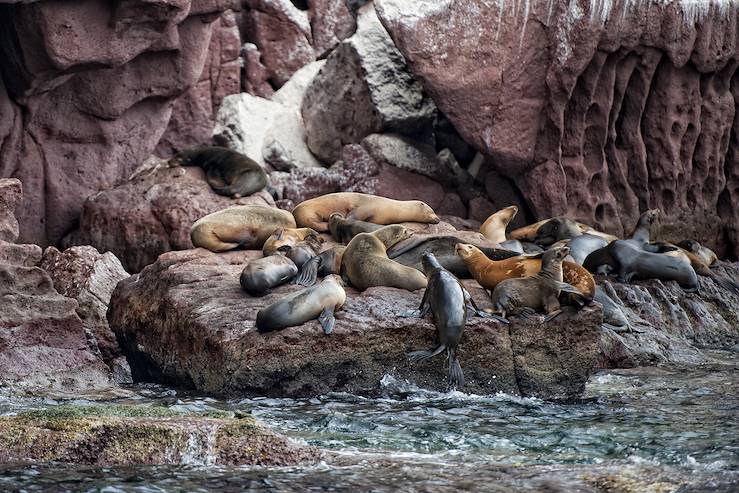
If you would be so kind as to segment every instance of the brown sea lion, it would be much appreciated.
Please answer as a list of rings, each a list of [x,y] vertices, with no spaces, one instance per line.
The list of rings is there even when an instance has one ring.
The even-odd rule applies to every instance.
[[[398,225],[390,225],[382,228],[372,233],[360,233],[351,240],[344,251],[342,258],[342,270],[354,287],[362,291],[370,287],[379,286],[394,287],[413,291],[427,286],[427,281],[424,275],[417,270],[397,263],[387,257],[386,251],[388,247],[410,236],[410,232],[405,227]]]
[[[542,259],[541,269],[536,275],[520,278],[512,278],[506,279],[497,284],[491,296],[495,311],[505,318],[507,313],[519,314],[527,316],[533,311],[544,311],[546,315],[545,322],[550,321],[561,313],[559,297],[562,290],[576,295],[580,294],[578,290],[569,284],[561,281],[563,276],[562,263],[569,252],[568,247],[551,248],[543,254]]]
[[[339,212],[334,212],[329,216],[328,225],[332,236],[338,243],[347,244],[355,236],[360,233],[370,233],[380,229],[382,225],[372,223],[358,220],[345,218],[343,214]]]
[[[224,147],[214,146],[202,146],[181,151],[168,161],[170,165],[193,166],[200,167],[205,173],[207,182],[216,193],[236,198],[248,196],[266,187],[268,182],[267,175],[260,165],[243,154]]]
[[[268,293],[270,289],[285,283],[296,276],[298,272],[298,268],[293,261],[282,255],[272,255],[250,261],[243,270],[240,276],[240,283],[243,289],[252,296],[262,296]]]
[[[291,294],[258,311],[256,319],[256,325],[259,332],[264,333],[283,329],[288,327],[301,325],[309,320],[318,319],[326,334],[330,334],[333,330],[335,323],[334,312],[339,310],[343,305],[346,299],[346,295],[341,277],[337,275],[330,275],[319,284]]]
[[[485,289],[492,290],[501,282],[506,279],[511,279],[536,275],[542,268],[542,259],[524,256],[520,256],[498,261],[491,260],[481,251],[473,245],[465,244],[457,244],[456,253],[461,257],[476,280]],[[563,277],[561,280],[575,287],[582,295],[582,299],[574,300],[578,304],[589,302],[595,295],[596,284],[592,274],[576,263],[565,261],[562,264]]]
[[[597,230],[586,224],[578,222],[562,216],[546,219],[522,228],[517,229],[508,234],[509,239],[522,241],[524,240],[534,242],[538,244],[549,245],[563,239],[573,238],[582,234],[589,234],[601,237],[609,241],[616,241],[617,237]]]
[[[335,212],[341,213],[347,218],[383,225],[405,222],[438,223],[439,219],[431,207],[421,201],[400,201],[378,196],[352,192],[339,192],[325,195],[304,201],[294,208],[293,213],[297,224],[303,227],[309,227],[320,232],[329,232],[328,220],[331,214]]]
[[[295,220],[289,212],[273,207],[258,205],[245,205],[232,207],[204,216],[195,222],[191,229],[191,239],[194,247],[202,247],[215,252],[220,252],[240,247],[248,249],[261,249],[264,242],[277,228],[295,228]]]
[[[275,254],[282,246],[289,246],[291,247],[304,240],[309,234],[316,234],[318,233],[310,228],[279,228],[266,240],[262,248],[263,255],[267,256]]]
[[[692,253],[707,266],[710,267],[716,263],[717,263],[718,259],[717,255],[710,249],[702,245],[698,241],[690,239],[692,240],[683,240],[676,245],[687,251]]]

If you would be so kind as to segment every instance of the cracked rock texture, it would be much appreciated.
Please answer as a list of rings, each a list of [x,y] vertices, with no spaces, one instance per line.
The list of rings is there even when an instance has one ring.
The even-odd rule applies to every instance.
[[[629,233],[641,210],[660,207],[673,227],[664,233],[671,240],[693,237],[735,257],[739,255],[739,195],[737,133],[739,10],[733,1],[646,0],[641,2],[576,0],[569,1],[535,0],[525,2],[470,0],[376,0],[377,13],[413,73],[465,140],[492,158],[487,170],[506,178],[507,182],[494,181],[486,188],[491,199],[510,187],[523,197],[532,220],[564,214],[615,234]]]

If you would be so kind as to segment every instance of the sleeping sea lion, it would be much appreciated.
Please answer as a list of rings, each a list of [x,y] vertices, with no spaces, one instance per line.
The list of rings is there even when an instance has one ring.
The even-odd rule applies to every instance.
[[[286,256],[292,260],[299,269],[303,267],[304,264],[318,254],[324,241],[322,237],[317,233],[314,232],[307,235],[304,240],[299,242],[291,247],[283,247],[287,249]]]
[[[323,277],[332,274],[341,274],[341,265],[343,253],[346,248],[345,246],[337,246],[326,250],[315,256],[302,266],[298,275],[295,279],[295,283],[305,286],[312,286],[316,281],[318,276]]]
[[[698,241],[690,239],[692,240],[683,240],[676,245],[687,251],[692,253],[698,257],[706,266],[710,267],[718,261],[717,255],[710,249],[702,245]]]
[[[328,224],[332,237],[338,242],[344,244],[348,244],[354,236],[360,233],[370,233],[379,229],[383,226],[372,223],[358,220],[345,218],[343,214],[339,212],[334,212],[329,217]]]
[[[304,240],[309,234],[316,234],[318,233],[310,228],[279,228],[265,241],[262,250],[264,256],[274,255],[282,246],[289,246],[291,247]]]
[[[240,247],[248,249],[261,249],[265,240],[279,228],[295,228],[295,220],[289,212],[273,207],[258,205],[246,205],[232,207],[204,216],[195,222],[191,229],[191,239],[194,247],[202,247],[215,252],[220,252]]]
[[[169,165],[194,166],[200,167],[205,173],[207,181],[213,190],[218,194],[236,198],[248,196],[266,187],[268,182],[267,175],[260,165],[243,154],[224,147],[214,146],[202,146],[180,151],[169,161]]]
[[[541,241],[545,244],[550,244],[563,239],[572,238],[586,233],[604,238],[608,241],[616,241],[617,237],[597,230],[586,224],[578,222],[562,216],[546,219],[522,228],[517,229],[508,234],[508,239],[530,241],[538,243]],[[539,232],[541,229],[541,236]]]
[[[298,269],[292,260],[282,255],[272,255],[250,261],[243,270],[240,276],[240,283],[243,289],[252,296],[263,296],[271,289],[287,282],[291,279],[298,273]]]
[[[297,224],[303,227],[309,227],[319,232],[329,232],[328,219],[332,213],[338,212],[349,218],[384,225],[403,222],[438,223],[439,219],[431,207],[421,201],[399,201],[383,197],[353,192],[339,192],[325,195],[304,201],[294,208],[293,213]]]

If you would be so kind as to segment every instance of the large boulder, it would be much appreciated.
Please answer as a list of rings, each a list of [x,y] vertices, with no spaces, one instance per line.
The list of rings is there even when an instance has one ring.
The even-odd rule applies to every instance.
[[[308,146],[315,155],[324,162],[332,163],[340,158],[341,149],[346,144],[357,143],[367,135],[387,130],[411,134],[430,128],[435,111],[434,103],[424,93],[420,84],[408,73],[404,59],[377,18],[371,3],[361,9],[356,33],[341,43],[328,57],[325,64],[306,91],[302,107],[302,113],[306,128]]]
[[[85,198],[126,178],[155,148],[167,126],[172,112],[172,102],[199,81],[208,56],[214,24],[220,13],[239,3],[235,1],[192,0],[131,2],[111,2],[104,0],[86,0],[72,4],[63,0],[48,0],[0,6],[0,68],[3,74],[0,93],[0,177],[14,176],[24,181],[26,192],[18,215],[21,240],[41,244],[56,243],[75,226]]]
[[[0,179],[0,263],[30,267],[37,265],[41,258],[42,250],[38,245],[30,244],[16,244],[19,234],[19,226],[15,214],[23,199],[23,188],[21,182],[16,179]]]
[[[169,168],[164,161],[151,157],[130,180],[115,188],[97,193],[85,201],[78,229],[64,239],[63,246],[91,245],[103,252],[114,252],[128,272],[136,272],[154,261],[161,253],[172,250],[192,248],[189,229],[196,220],[208,214],[235,205],[256,204],[274,206],[274,200],[265,190],[258,192],[249,197],[234,199],[216,194],[207,183],[200,168],[188,167]]]
[[[371,396],[380,393],[380,380],[387,374],[433,389],[446,389],[446,370],[442,357],[418,365],[407,362],[406,351],[433,347],[436,330],[430,320],[400,317],[401,312],[418,307],[422,293],[389,288],[372,288],[362,293],[347,287],[347,300],[331,335],[324,335],[316,321],[268,335],[257,333],[254,322],[258,310],[299,288],[294,285],[281,286],[264,298],[249,297],[239,286],[239,276],[246,262],[260,256],[260,252],[236,252],[216,254],[200,249],[169,253],[138,274],[120,282],[113,295],[109,311],[109,320],[130,359],[135,379],[169,382],[215,393],[232,395],[313,396],[337,390]],[[580,395],[595,364],[601,311],[595,306],[576,313],[569,310],[549,324],[514,319],[510,326],[477,317],[469,320],[459,354],[467,380],[465,391],[488,394],[498,391],[551,398],[572,398]],[[466,281],[473,296],[484,307],[490,305],[480,287]]]
[[[737,139],[731,137],[736,122],[739,11],[732,2],[688,2],[678,1],[612,2],[535,0],[519,3],[472,0],[377,0],[377,13],[414,74],[465,140],[492,158],[490,169],[511,180],[507,187],[526,199],[526,206],[537,220],[563,213],[618,235],[631,230],[641,210],[659,207],[674,226],[669,235],[672,240],[692,236],[739,257],[738,218],[735,206],[739,184],[736,171]]]

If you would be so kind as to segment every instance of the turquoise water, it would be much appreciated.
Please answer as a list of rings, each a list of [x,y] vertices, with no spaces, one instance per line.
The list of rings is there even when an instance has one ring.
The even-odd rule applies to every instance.
[[[710,352],[710,364],[693,367],[649,368],[601,372],[590,379],[585,397],[576,404],[561,404],[505,395],[486,396],[430,392],[386,376],[383,380],[384,398],[369,399],[347,394],[334,394],[312,399],[251,399],[222,401],[155,386],[134,386],[132,395],[108,400],[116,403],[165,406],[192,411],[219,409],[247,412],[282,433],[333,452],[324,464],[299,468],[248,468],[148,466],[108,468],[55,465],[6,465],[0,469],[0,491],[351,491],[452,491],[463,489],[490,491],[600,491],[591,476],[613,474],[621,478],[665,480],[665,491],[739,491],[739,364],[736,352]],[[0,398],[0,413],[6,414],[70,401]]]

